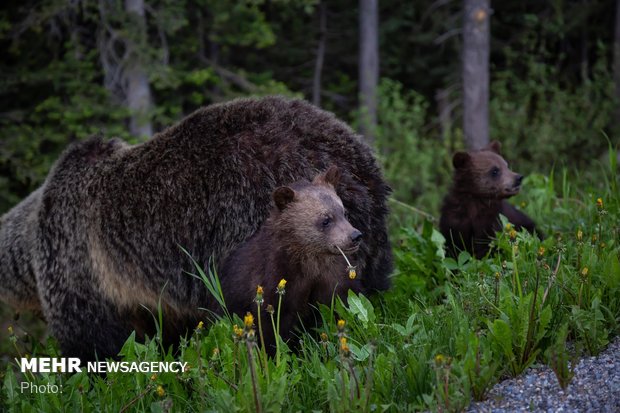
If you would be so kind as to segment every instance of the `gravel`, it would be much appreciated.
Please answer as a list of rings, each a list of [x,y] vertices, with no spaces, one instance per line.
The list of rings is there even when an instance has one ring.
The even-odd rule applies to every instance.
[[[566,390],[562,390],[552,370],[545,366],[530,368],[524,375],[498,383],[490,392],[486,401],[472,403],[468,410],[470,412],[492,412],[496,413],[515,412],[620,412],[620,336],[609,344],[608,348],[596,357],[588,357],[580,360],[575,369],[575,375]]]

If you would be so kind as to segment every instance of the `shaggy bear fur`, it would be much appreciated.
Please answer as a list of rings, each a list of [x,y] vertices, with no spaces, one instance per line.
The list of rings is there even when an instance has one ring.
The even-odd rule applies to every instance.
[[[359,248],[363,234],[348,222],[343,205],[334,188],[338,185],[339,173],[337,168],[332,167],[324,174],[318,175],[312,183],[304,181],[285,187],[277,188],[273,194],[275,205],[269,217],[258,232],[229,255],[220,273],[222,280],[221,284],[228,310],[242,317],[248,312],[252,312],[256,318],[257,306],[254,301],[257,286],[262,286],[264,291],[263,315],[267,304],[271,304],[277,310],[278,296],[275,290],[281,278],[287,279],[286,292],[282,300],[280,333],[284,341],[291,337],[293,328],[299,319],[308,323],[312,307],[316,303],[329,304],[334,293],[344,298],[349,289],[359,292],[362,286],[358,279],[351,280],[348,275],[347,263],[337,248],[344,252],[351,263],[355,265],[355,253]],[[270,323],[265,323],[263,328],[267,349],[273,352],[274,335]]]
[[[440,230],[446,239],[449,252],[455,256],[464,249],[479,258],[483,257],[489,252],[489,245],[496,232],[501,230],[500,214],[505,215],[518,231],[522,228],[536,234],[535,224],[529,217],[507,202],[506,199],[517,194],[520,189],[523,176],[511,171],[500,153],[500,142],[494,141],[480,151],[458,152],[453,157],[454,172],[453,185],[448,195],[445,197],[441,211]]]
[[[342,175],[336,191],[349,215],[350,222],[368,237],[357,254],[363,292],[388,289],[392,260],[386,225],[388,186],[385,182],[370,148],[346,125],[332,115],[301,100],[269,97],[260,99],[241,99],[200,109],[145,143],[131,146],[115,139],[107,143],[96,137],[73,145],[64,152],[50,172],[43,186],[3,218],[0,230],[0,244],[3,248],[0,266],[0,298],[18,306],[40,307],[52,333],[59,340],[64,356],[76,356],[86,360],[116,355],[131,330],[145,326],[142,305],[155,312],[161,297],[165,325],[179,332],[206,315],[197,308],[208,307],[210,298],[202,282],[186,274],[195,271],[191,261],[182,251],[183,246],[205,269],[212,256],[218,262],[257,230],[269,214],[272,192],[277,187],[304,179],[309,180],[333,163],[340,168]],[[32,298],[34,284],[39,298]]]

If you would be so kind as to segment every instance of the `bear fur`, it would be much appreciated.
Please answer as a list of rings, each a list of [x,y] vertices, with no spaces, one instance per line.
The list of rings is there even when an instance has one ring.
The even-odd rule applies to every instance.
[[[345,216],[345,210],[335,191],[339,178],[339,170],[332,166],[326,173],[318,175],[312,182],[302,181],[289,186],[277,188],[273,194],[275,205],[270,215],[256,234],[230,253],[220,272],[222,289],[228,311],[242,316],[248,312],[252,312],[256,320],[257,305],[255,301],[257,285],[264,289],[262,313],[269,303],[277,310],[278,297],[276,287],[282,278],[287,279],[286,292],[282,299],[280,334],[284,340],[290,339],[299,318],[306,324],[310,321],[312,306],[317,303],[330,304],[333,295],[346,299],[348,289],[358,292],[362,289],[359,279],[349,279],[348,264],[338,249],[339,247],[354,266],[356,262],[354,254],[359,248],[363,234],[351,225]],[[270,323],[265,323],[263,329],[267,350],[273,353],[274,335]]]
[[[0,244],[3,248],[0,278],[0,298],[18,307],[40,307],[52,334],[59,340],[63,354],[88,360],[116,355],[131,331],[153,323],[145,316],[143,306],[155,312],[161,302],[166,326],[181,332],[206,315],[197,308],[208,307],[211,299],[201,281],[186,274],[196,270],[181,246],[205,269],[212,256],[219,263],[234,248],[257,231],[269,214],[272,192],[277,187],[304,179],[309,180],[333,163],[340,168],[342,175],[336,191],[349,215],[350,222],[368,237],[357,252],[362,291],[387,290],[393,263],[386,225],[387,199],[390,192],[370,148],[344,122],[304,101],[275,97],[259,99],[241,99],[200,109],[146,142],[132,146],[118,140],[106,142],[97,137],[72,145],[60,156],[41,188],[3,217],[0,229]],[[35,284],[38,298],[32,297]]]
[[[489,245],[496,232],[501,231],[500,213],[514,225],[516,230],[525,229],[531,233],[537,234],[534,221],[505,200],[515,195],[520,191],[523,176],[510,170],[507,163],[500,154],[501,146],[499,142],[494,141],[480,151],[458,152],[453,157],[454,174],[452,188],[444,199],[441,210],[440,231],[446,239],[448,250],[455,257],[460,251],[465,250],[478,258],[484,257],[489,252]]]

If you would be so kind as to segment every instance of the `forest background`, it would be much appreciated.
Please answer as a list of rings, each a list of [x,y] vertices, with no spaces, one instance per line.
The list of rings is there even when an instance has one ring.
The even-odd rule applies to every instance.
[[[323,319],[318,331],[300,335],[300,352],[290,352],[283,344],[275,360],[267,358],[246,339],[253,327],[240,328],[241,319],[223,319],[198,325],[174,354],[155,337],[143,344],[129,337],[121,353],[123,360],[185,360],[194,367],[183,374],[141,375],[19,375],[12,357],[57,355],[57,343],[46,337],[44,324],[30,313],[18,317],[8,307],[0,306],[0,411],[167,411],[176,410],[265,411],[408,411],[412,410],[461,411],[473,400],[482,400],[496,381],[518,375],[535,363],[551,366],[561,387],[568,386],[573,376],[570,360],[599,353],[620,330],[620,184],[618,170],[620,114],[620,0],[418,0],[414,1],[378,0],[156,0],[5,0],[0,7],[0,211],[5,212],[41,184],[55,159],[68,144],[96,134],[140,143],[202,106],[239,97],[277,94],[305,98],[353,125],[373,147],[393,190],[390,224],[395,260],[392,290],[372,297],[349,296],[348,305],[338,302],[319,308]],[[499,140],[512,169],[527,176],[522,193],[512,201],[534,218],[547,236],[545,241],[507,228],[496,239],[497,254],[479,261],[464,253],[455,258],[445,257],[443,239],[435,227],[441,201],[450,184],[454,151],[482,147],[491,139]],[[70,392],[24,395],[17,390],[24,379],[36,384],[63,383]]]
[[[450,154],[458,148],[482,146],[489,136],[502,142],[505,155],[519,173],[547,172],[562,165],[587,174],[592,161],[601,159],[609,145],[604,134],[614,139],[620,78],[620,25],[615,2],[600,0],[542,1],[533,0],[500,2],[440,0],[362,2],[354,1],[282,0],[219,1],[215,0],[150,0],[8,1],[0,9],[0,46],[3,51],[0,85],[0,211],[5,211],[41,184],[54,160],[68,143],[99,133],[136,142],[148,138],[203,105],[249,95],[282,94],[306,98],[356,126],[375,147],[398,200],[415,205],[435,215],[450,178]],[[469,37],[463,11],[467,7],[482,11],[470,17],[482,29]],[[474,115],[467,117],[468,100],[483,106],[470,105]]]

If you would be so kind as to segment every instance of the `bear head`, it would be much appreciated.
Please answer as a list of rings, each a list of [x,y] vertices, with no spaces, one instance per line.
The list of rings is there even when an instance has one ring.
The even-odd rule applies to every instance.
[[[478,151],[458,152],[453,156],[453,165],[455,169],[454,182],[456,191],[468,193],[478,197],[504,199],[516,195],[520,189],[523,176],[510,170],[508,164],[500,154],[501,146],[499,142],[493,141],[487,146]]]
[[[277,208],[274,223],[275,228],[281,233],[288,244],[287,248],[298,254],[314,256],[324,254],[340,255],[339,248],[345,253],[353,253],[358,250],[362,237],[362,233],[350,224],[341,200],[335,192],[340,178],[340,171],[336,166],[332,166],[327,171],[316,176],[312,182],[303,182],[277,188],[273,193],[273,198]]]

